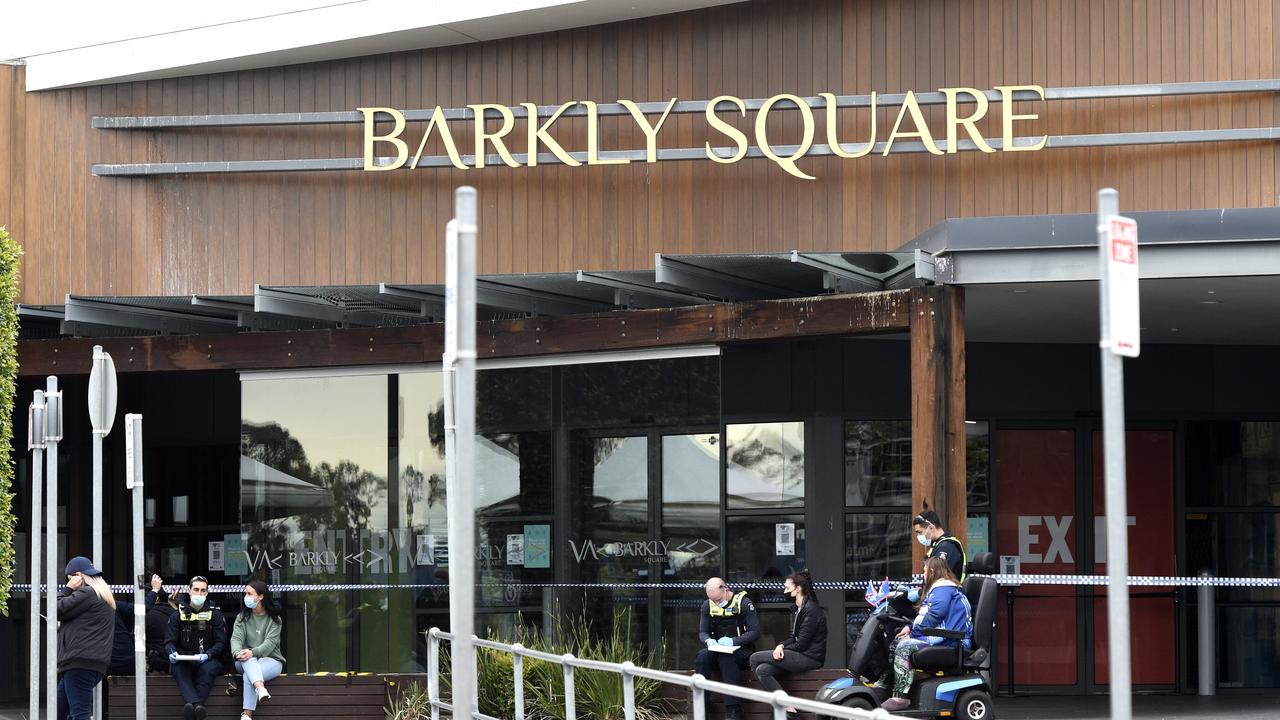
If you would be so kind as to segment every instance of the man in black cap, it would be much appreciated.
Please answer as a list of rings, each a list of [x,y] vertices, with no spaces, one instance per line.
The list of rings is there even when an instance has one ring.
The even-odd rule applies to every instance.
[[[165,647],[171,667],[171,672],[186,703],[183,710],[185,720],[205,720],[207,713],[205,706],[214,682],[222,667],[220,659],[225,643],[225,624],[221,610],[214,604],[208,602],[209,584],[206,577],[196,576],[190,580],[188,595],[185,602],[180,602],[178,611],[170,616],[165,639]]]

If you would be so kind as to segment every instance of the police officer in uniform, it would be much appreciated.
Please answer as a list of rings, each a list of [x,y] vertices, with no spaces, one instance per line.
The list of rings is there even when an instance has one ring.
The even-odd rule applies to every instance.
[[[946,532],[936,511],[930,509],[926,509],[913,519],[913,530],[919,543],[927,548],[926,558],[937,556],[945,560],[956,578],[963,584],[965,577],[966,556],[961,541]]]
[[[759,619],[753,604],[744,591],[733,593],[721,578],[713,577],[706,582],[705,590],[708,601],[702,605],[700,613],[699,638],[706,646],[698,652],[695,662],[697,672],[710,678],[718,668],[720,680],[727,684],[739,684],[741,672],[747,668],[748,660],[760,635]],[[727,695],[724,699],[726,720],[740,720],[742,716],[738,698]],[[733,652],[719,652],[711,650],[712,646],[733,647]]]
[[[209,582],[203,575],[191,578],[187,602],[180,602],[178,610],[170,616],[165,638],[165,646],[172,674],[186,703],[183,710],[185,720],[205,720],[207,712],[204,706],[222,666],[220,658],[225,645],[225,623],[221,610],[208,600]],[[180,660],[178,656],[191,656],[194,660]]]

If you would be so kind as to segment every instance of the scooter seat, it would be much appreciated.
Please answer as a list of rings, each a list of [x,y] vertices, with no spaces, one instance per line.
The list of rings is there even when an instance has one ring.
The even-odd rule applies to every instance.
[[[912,664],[915,669],[927,672],[957,672],[961,670],[960,663],[963,656],[959,654],[965,652],[954,647],[931,646],[921,648],[915,651],[912,656]]]

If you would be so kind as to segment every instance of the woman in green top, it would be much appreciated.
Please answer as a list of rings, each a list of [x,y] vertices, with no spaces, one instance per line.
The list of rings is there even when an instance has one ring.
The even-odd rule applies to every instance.
[[[280,652],[281,632],[281,620],[279,611],[272,599],[269,586],[261,580],[253,580],[246,586],[243,601],[243,606],[235,621],[231,641],[231,647],[236,669],[243,674],[243,705],[241,720],[250,720],[258,702],[271,697],[265,686],[266,682],[281,675],[285,658]]]

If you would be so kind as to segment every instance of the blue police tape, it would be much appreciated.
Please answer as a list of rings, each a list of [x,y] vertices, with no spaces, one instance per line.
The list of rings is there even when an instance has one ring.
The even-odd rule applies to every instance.
[[[1126,584],[1131,587],[1199,587],[1204,586],[1227,587],[1280,588],[1280,578],[1224,577],[1202,576],[1129,576]],[[562,589],[633,589],[640,590],[661,589],[702,590],[704,583],[504,583],[477,583],[475,587],[504,588]],[[272,585],[273,592],[320,592],[412,589],[428,589],[447,590],[448,585],[440,583],[350,583],[333,584],[318,583],[314,584],[282,584]],[[1010,575],[989,575],[1004,586],[1043,585],[1101,586],[1110,583],[1107,575],[1028,574]],[[867,589],[867,581],[857,582],[813,582],[816,589],[860,591]],[[745,589],[778,590],[783,586],[780,582],[733,583],[734,587]],[[210,591],[216,593],[240,592],[244,586],[240,584],[211,586]],[[111,588],[115,594],[132,594],[133,586],[114,584]],[[12,591],[16,593],[30,592],[30,584],[13,584]],[[170,591],[179,590],[186,585],[166,585]],[[921,577],[917,575],[906,583],[920,583]],[[38,588],[43,592],[45,587],[42,583]]]

